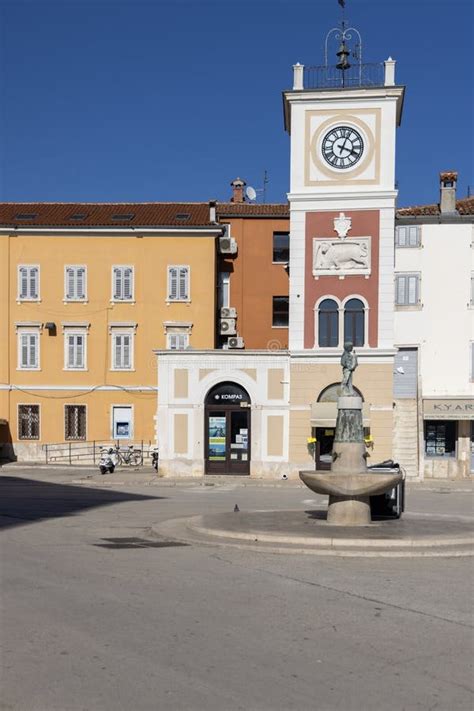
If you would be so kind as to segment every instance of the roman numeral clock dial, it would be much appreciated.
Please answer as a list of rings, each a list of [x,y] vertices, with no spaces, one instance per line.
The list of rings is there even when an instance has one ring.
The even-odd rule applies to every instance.
[[[337,126],[329,130],[324,137],[321,144],[321,151],[325,160],[331,167],[342,170],[351,168],[358,163],[362,156],[364,151],[364,142],[360,133],[352,127],[346,126]]]

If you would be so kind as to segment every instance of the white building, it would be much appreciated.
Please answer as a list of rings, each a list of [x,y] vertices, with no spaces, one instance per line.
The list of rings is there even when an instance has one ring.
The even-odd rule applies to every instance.
[[[391,58],[376,65],[348,64],[341,61],[337,68],[295,65],[293,88],[283,93],[285,127],[290,137],[290,266],[289,351],[156,351],[158,362],[157,440],[160,447],[160,467],[163,474],[249,474],[253,476],[298,476],[299,470],[315,466],[310,445],[316,441],[316,466],[329,468],[341,375],[340,360],[344,342],[353,342],[359,361],[354,383],[364,402],[364,424],[372,446],[371,455],[373,463],[391,457],[393,434],[393,378],[395,350],[393,336],[394,223],[397,192],[395,186],[395,137],[402,115],[404,87],[395,84],[395,63]],[[343,56],[350,54],[344,43]]]
[[[395,424],[394,455],[407,469],[409,474],[425,478],[461,478],[473,473],[474,463],[474,197],[456,201],[456,172],[440,173],[440,203],[397,210],[395,243],[395,343],[399,349],[394,368]]]

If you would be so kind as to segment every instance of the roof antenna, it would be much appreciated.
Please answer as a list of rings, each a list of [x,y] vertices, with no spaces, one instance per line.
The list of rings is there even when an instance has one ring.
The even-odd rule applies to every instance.
[[[256,189],[252,186],[248,186],[245,191],[245,194],[248,200],[252,202],[256,201],[258,194],[263,194],[263,203],[266,203],[266,186],[269,182],[268,173],[266,169],[264,172],[263,184],[263,188]]]

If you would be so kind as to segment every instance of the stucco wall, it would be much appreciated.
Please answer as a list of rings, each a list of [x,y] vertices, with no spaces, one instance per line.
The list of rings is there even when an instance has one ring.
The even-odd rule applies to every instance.
[[[41,442],[64,441],[64,403],[88,405],[87,436],[89,440],[111,439],[110,413],[112,404],[132,404],[134,408],[134,438],[147,440],[153,439],[156,408],[156,363],[153,348],[166,348],[164,321],[179,321],[193,324],[189,343],[195,348],[214,347],[215,289],[210,288],[215,278],[215,238],[211,236],[195,237],[176,236],[75,236],[67,235],[45,236],[34,234],[0,238],[0,334],[2,341],[0,360],[0,381],[4,390],[0,392],[0,417],[8,420],[12,440],[17,441],[17,403],[37,403],[41,405]],[[43,324],[48,321],[56,324],[56,335],[51,335],[43,328],[39,330],[40,370],[18,370],[18,361],[16,325],[31,322]],[[134,366],[132,370],[111,371],[111,342],[110,323],[136,324],[134,343]],[[73,371],[64,369],[64,344],[63,323],[86,323],[87,370]],[[190,303],[167,303],[167,266],[177,264],[190,265]],[[64,265],[87,265],[87,303],[64,302]],[[17,270],[19,264],[40,265],[40,301],[18,303]],[[134,303],[112,303],[112,269],[113,265],[132,265],[134,269]],[[90,392],[97,387],[110,389]],[[148,388],[148,392],[137,392],[141,388]]]

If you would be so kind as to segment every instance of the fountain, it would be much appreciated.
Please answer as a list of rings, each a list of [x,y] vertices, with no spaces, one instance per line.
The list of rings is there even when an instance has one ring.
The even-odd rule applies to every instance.
[[[362,400],[355,392],[352,383],[352,376],[358,364],[352,343],[345,343],[341,362],[343,374],[341,385],[341,393],[337,403],[338,410],[332,458],[333,462],[331,471],[301,471],[299,475],[302,481],[314,492],[329,495],[329,503],[327,515],[327,523],[332,525],[349,526],[365,526],[371,524],[370,496],[384,493],[398,485],[402,478],[402,473],[375,474],[370,472],[367,467],[362,415]]]

